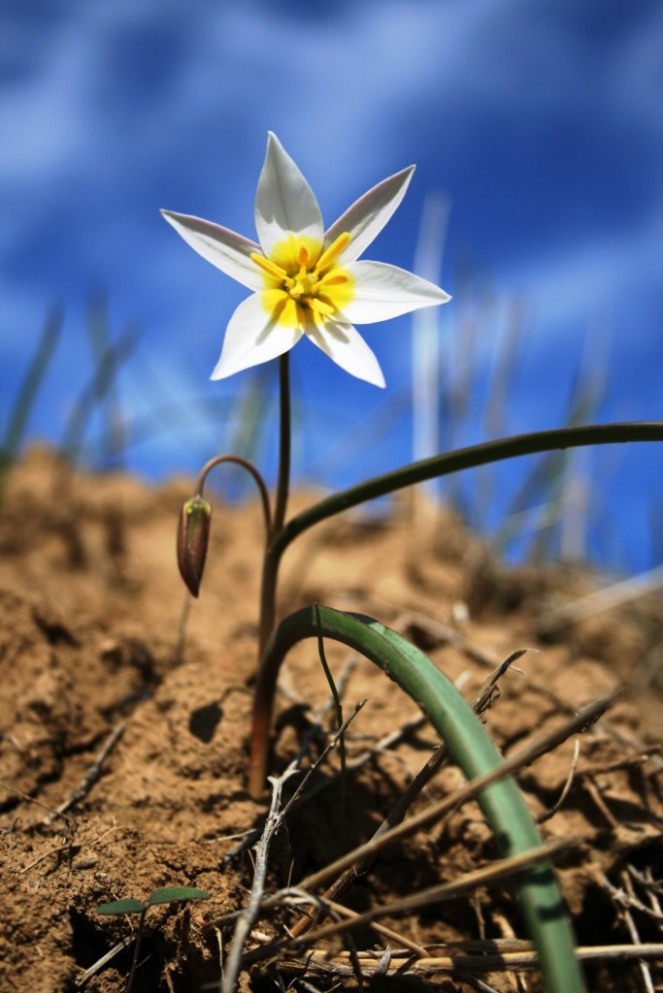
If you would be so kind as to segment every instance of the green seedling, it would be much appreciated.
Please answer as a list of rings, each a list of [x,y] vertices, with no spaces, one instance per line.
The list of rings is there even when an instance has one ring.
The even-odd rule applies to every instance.
[[[160,888],[153,891],[146,901],[142,902],[134,898],[125,898],[97,906],[97,911],[100,915],[111,916],[130,914],[139,914],[140,918],[138,924],[133,958],[125,993],[130,993],[132,988],[138,964],[144,929],[144,924],[147,913],[151,907],[163,904],[173,904],[197,900],[209,899],[211,895],[206,891],[197,888],[173,886]]]

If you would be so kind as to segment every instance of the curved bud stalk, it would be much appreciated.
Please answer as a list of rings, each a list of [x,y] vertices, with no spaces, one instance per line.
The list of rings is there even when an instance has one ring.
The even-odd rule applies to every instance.
[[[177,560],[180,573],[188,589],[194,597],[198,597],[200,585],[202,579],[208,546],[212,511],[211,505],[199,494],[185,502],[180,515],[177,536]]]

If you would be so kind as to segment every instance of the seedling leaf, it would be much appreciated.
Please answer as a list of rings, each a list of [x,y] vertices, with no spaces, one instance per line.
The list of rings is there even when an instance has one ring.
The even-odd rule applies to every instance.
[[[123,899],[100,905],[97,908],[97,913],[104,915],[114,915],[125,914],[142,913],[146,908],[144,904],[134,898],[125,898]]]
[[[154,890],[146,902],[149,906],[157,904],[172,903],[201,899],[209,899],[211,895],[206,891],[190,887],[165,887]]]

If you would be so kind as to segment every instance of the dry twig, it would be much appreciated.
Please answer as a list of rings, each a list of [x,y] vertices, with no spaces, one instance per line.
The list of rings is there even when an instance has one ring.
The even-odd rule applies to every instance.
[[[637,927],[629,908],[625,906],[622,911],[625,924],[635,945],[640,945],[641,943]],[[638,959],[638,966],[646,993],[655,993],[654,985],[652,979],[647,963],[642,959]],[[626,873],[622,873],[622,881],[627,895],[630,902],[633,903],[635,896],[630,878]]]
[[[500,860],[494,864],[466,873],[461,879],[429,888],[386,905],[375,907],[359,915],[329,924],[298,937],[289,937],[250,952],[244,957],[245,964],[272,957],[288,949],[298,949],[360,926],[371,924],[380,917],[409,912],[431,904],[455,899],[479,887],[499,882],[523,870],[548,859],[554,854],[577,845],[579,839],[567,838],[548,845],[540,846],[526,853]],[[288,895],[286,891],[279,895],[282,901]]]
[[[60,804],[52,815],[45,819],[44,823],[50,823],[58,816],[62,816],[85,797],[100,776],[105,761],[125,730],[125,723],[120,721],[107,737],[102,747],[92,763],[87,770],[82,780],[70,794],[68,798]]]
[[[394,827],[402,822],[409,808],[446,760],[448,751],[444,745],[438,745],[431,756],[406,788],[372,837],[375,841]],[[480,716],[490,707],[498,692],[498,684],[500,679],[515,661],[522,657],[526,650],[519,650],[512,653],[498,666],[481,688],[473,704],[475,712]],[[365,874],[373,860],[368,859],[348,867],[328,888],[324,894],[324,901],[333,901],[344,892],[355,879]],[[292,927],[292,934],[296,936],[308,930],[317,918],[303,917]],[[425,717],[416,723],[426,723]]]
[[[504,761],[503,765],[475,779],[450,795],[388,831],[379,838],[369,840],[316,872],[309,875],[298,884],[297,890],[308,892],[354,865],[374,856],[385,847],[439,821],[448,812],[473,799],[486,787],[519,769],[527,766],[574,734],[592,725],[615,700],[614,696],[600,699],[585,707],[561,726],[542,736]],[[283,903],[283,893],[279,892],[265,898],[262,902],[262,910],[271,909]],[[208,926],[223,924],[237,919],[239,912],[232,912],[217,920],[210,922]]]
[[[299,772],[299,756],[294,760],[279,777],[270,777],[272,788],[272,796],[269,812],[260,839],[256,846],[254,876],[248,904],[238,915],[234,934],[225,964],[221,986],[221,993],[234,993],[242,963],[242,955],[245,944],[258,917],[263,897],[269,848],[273,838],[278,831],[289,809],[299,796],[309,778],[319,763],[336,744],[363,705],[363,700],[344,723],[327,745],[317,762],[313,764],[288,802],[281,807],[281,799],[283,787],[287,780]]]
[[[441,973],[451,973],[459,976],[463,972],[494,972],[512,970],[529,970],[537,968],[537,952],[527,941],[513,942],[487,941],[483,943],[459,943],[443,947],[444,954],[413,960],[410,954],[397,949],[393,950],[386,975],[408,974],[420,976],[430,976]],[[612,962],[639,959],[654,961],[663,959],[663,943],[643,943],[588,946],[577,946],[576,953],[581,962]],[[341,976],[351,976],[346,953],[333,954],[326,950],[315,949],[307,952],[305,957],[293,956],[279,962],[281,972],[308,970],[327,974],[332,973]],[[365,979],[375,974],[382,952],[362,951],[357,953]]]
[[[242,951],[258,916],[266,877],[268,852],[272,840],[282,823],[281,797],[283,787],[287,780],[299,772],[297,761],[293,761],[279,777],[269,777],[272,788],[272,796],[269,813],[260,839],[256,847],[254,878],[249,901],[246,907],[240,912],[224,969],[220,993],[234,993],[241,966]]]
[[[504,761],[501,767],[473,780],[452,794],[388,831],[379,838],[370,840],[317,872],[310,875],[300,883],[302,889],[310,890],[347,869],[356,863],[375,856],[382,848],[438,821],[450,811],[474,798],[489,785],[520,769],[529,765],[542,755],[552,750],[569,737],[594,723],[612,703],[615,697],[602,698],[587,706],[559,727],[542,736]]]
[[[561,792],[558,798],[550,809],[537,818],[537,823],[540,824],[544,823],[555,815],[562,805],[569,793],[576,773],[580,752],[580,742],[577,738],[574,743],[574,752],[568,775]]]

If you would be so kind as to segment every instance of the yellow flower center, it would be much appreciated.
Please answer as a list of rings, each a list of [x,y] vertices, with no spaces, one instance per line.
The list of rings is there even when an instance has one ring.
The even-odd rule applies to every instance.
[[[342,233],[326,250],[320,242],[302,235],[291,233],[275,246],[269,259],[255,252],[250,257],[263,273],[265,288],[260,294],[263,307],[271,316],[274,324],[305,329],[309,324],[322,325],[331,317],[342,311],[354,297],[354,280],[348,271],[335,263],[351,240],[350,233]]]

